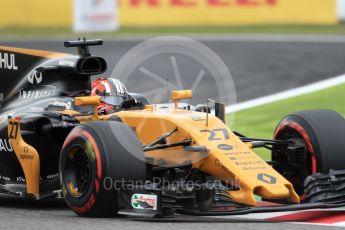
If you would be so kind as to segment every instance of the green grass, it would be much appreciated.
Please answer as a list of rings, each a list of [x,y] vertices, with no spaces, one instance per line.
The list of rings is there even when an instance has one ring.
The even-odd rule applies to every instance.
[[[345,115],[345,84],[344,84],[328,89],[316,92],[273,103],[242,111],[236,113],[232,128],[233,129],[247,136],[259,138],[272,138],[276,126],[283,117],[291,113],[298,111],[312,109],[329,109],[334,110],[344,115]],[[270,152],[261,149],[257,151],[264,159],[269,159]],[[230,114],[226,119],[229,121]]]
[[[55,36],[85,36],[92,37],[96,36],[107,37],[112,37],[130,35],[167,35],[172,34],[176,35],[197,34],[345,34],[345,24],[338,25],[257,25],[235,26],[196,26],[174,27],[121,27],[117,32],[101,33],[74,34],[69,27],[52,28],[22,27],[11,26],[13,27],[0,28],[0,37],[12,36],[39,37],[44,36],[48,37]]]

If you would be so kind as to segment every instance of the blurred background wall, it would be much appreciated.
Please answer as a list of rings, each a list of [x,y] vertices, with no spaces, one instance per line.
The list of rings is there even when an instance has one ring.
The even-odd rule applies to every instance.
[[[118,22],[120,26],[182,26],[194,25],[198,26],[209,25],[221,26],[228,25],[261,24],[336,24],[339,20],[339,9],[337,9],[338,1],[344,0],[119,0],[118,4]],[[0,27],[20,26],[41,27],[63,27],[72,26],[73,22],[73,0],[8,0],[3,2],[0,11]]]
[[[72,25],[73,12],[72,10],[73,4],[73,0],[7,0],[2,2],[2,6],[0,9],[0,27],[19,26],[36,26],[40,27],[55,26],[67,26]]]

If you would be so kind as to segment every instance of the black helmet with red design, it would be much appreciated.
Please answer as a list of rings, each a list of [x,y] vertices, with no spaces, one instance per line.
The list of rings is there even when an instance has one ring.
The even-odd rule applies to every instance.
[[[101,103],[99,107],[100,112],[103,113],[107,114],[116,110],[128,96],[128,92],[123,83],[117,79],[111,78],[99,78],[95,80],[94,79],[92,86],[91,96],[95,96],[97,95],[101,97]]]

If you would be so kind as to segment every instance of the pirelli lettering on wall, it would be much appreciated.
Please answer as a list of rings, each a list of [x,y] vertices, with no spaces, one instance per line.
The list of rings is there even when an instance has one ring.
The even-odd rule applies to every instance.
[[[14,54],[4,53],[5,52],[0,52],[0,69],[5,69],[18,71],[18,67],[16,65],[16,59]]]
[[[121,26],[149,26],[158,25],[165,26],[208,25],[231,25],[284,24],[288,23],[307,24],[333,24],[337,22],[337,18],[335,12],[335,0],[120,0],[120,7],[119,18]]]
[[[277,4],[279,0],[203,0],[205,1],[201,4],[204,4],[208,6],[237,6],[241,7],[252,6],[250,7],[264,5],[273,6]],[[128,4],[134,7],[142,5],[148,5],[154,7],[158,7],[166,4],[167,1],[163,0],[127,0]],[[195,6],[200,5],[200,1],[196,0],[169,0],[168,4],[175,7],[191,7]],[[121,1],[124,2],[126,1]]]
[[[134,7],[136,7],[140,5],[147,5],[155,7],[158,7],[162,5],[166,4],[166,2],[172,6],[177,6],[184,7],[186,6],[191,7],[196,6],[199,4],[197,0],[172,0],[168,1],[162,0],[129,0],[125,1],[121,0],[122,3],[126,2],[130,5]],[[233,5],[246,7],[244,6],[272,5],[276,5],[278,1],[279,0],[205,0],[203,4],[210,6],[228,6]]]
[[[338,23],[337,8],[337,0],[117,0],[117,10],[118,22],[120,26],[186,26],[227,25],[288,24],[334,24]],[[0,27],[9,27],[13,25],[36,27],[70,27],[73,23],[73,5],[71,0],[50,0],[48,5],[45,0],[25,0],[25,7],[17,7],[22,4],[23,0],[12,0],[10,1],[3,1],[0,10],[0,14],[3,18],[0,21]],[[103,20],[105,17],[99,17],[93,20]]]

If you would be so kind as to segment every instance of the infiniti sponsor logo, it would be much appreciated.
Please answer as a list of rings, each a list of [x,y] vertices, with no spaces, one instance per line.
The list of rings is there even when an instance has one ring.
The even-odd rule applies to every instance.
[[[23,90],[19,91],[19,98],[20,100],[37,99],[42,98],[46,98],[50,96],[54,95],[55,90]]]
[[[28,82],[32,84],[40,84],[42,82],[43,78],[43,77],[42,73],[37,71],[38,70],[33,70],[28,76]]]

